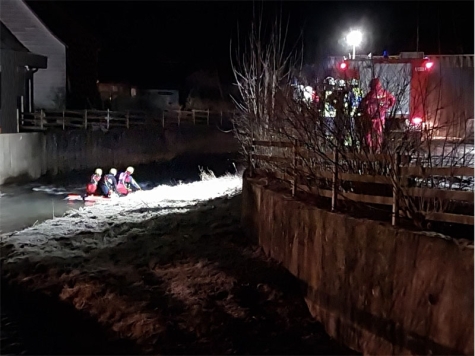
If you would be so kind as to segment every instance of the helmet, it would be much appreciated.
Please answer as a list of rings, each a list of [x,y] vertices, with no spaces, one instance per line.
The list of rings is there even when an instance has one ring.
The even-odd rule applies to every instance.
[[[115,168],[111,168],[109,172],[110,173],[114,175],[114,176],[117,175],[117,170]]]
[[[95,170],[95,174],[100,175],[102,175],[102,169],[98,168]]]
[[[132,174],[134,173],[134,168],[130,166],[126,169],[126,172],[130,172],[128,173]]]

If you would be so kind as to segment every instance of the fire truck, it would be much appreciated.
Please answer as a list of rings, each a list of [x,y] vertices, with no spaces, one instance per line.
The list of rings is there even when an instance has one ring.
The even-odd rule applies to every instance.
[[[355,93],[356,105],[369,90],[369,84],[372,78],[379,78],[383,88],[392,93],[396,99],[396,104],[387,115],[389,130],[394,131],[412,129],[419,129],[427,123],[427,108],[428,80],[434,67],[434,62],[422,53],[405,52],[397,56],[358,56],[353,59],[331,57],[329,61],[330,68],[330,79],[334,79],[334,82],[349,85]]]

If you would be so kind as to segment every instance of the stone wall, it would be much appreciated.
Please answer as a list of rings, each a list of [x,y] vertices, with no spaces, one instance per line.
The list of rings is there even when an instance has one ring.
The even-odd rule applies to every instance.
[[[169,160],[177,156],[188,153],[216,153],[237,152],[239,145],[231,133],[224,133],[214,128],[203,126],[183,126],[165,129],[145,127],[136,129],[114,129],[107,132],[78,130],[70,131],[51,131],[43,133],[0,134],[0,146],[2,150],[0,157],[0,184],[6,183],[17,180],[35,179],[46,173],[53,175],[77,170],[92,169],[98,166],[123,168],[127,166]]]
[[[245,230],[251,232],[268,255],[279,261],[301,281],[307,304],[313,316],[323,324],[330,335],[348,346],[365,354],[474,354],[474,270],[473,249],[435,235],[401,230],[379,222],[353,218],[319,209],[272,189],[255,179],[245,178],[243,182],[243,225]]]

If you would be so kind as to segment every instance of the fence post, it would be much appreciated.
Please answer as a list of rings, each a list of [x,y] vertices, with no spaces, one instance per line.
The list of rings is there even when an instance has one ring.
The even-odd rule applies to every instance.
[[[339,160],[337,147],[335,147],[334,154],[333,153],[334,164],[334,168],[332,184],[332,196],[331,209],[332,211],[336,211],[337,207],[337,203],[338,195],[337,197],[338,191],[338,160]]]
[[[162,126],[164,129],[165,123],[165,110],[162,110]]]
[[[107,109],[107,115],[106,119],[107,123],[106,127],[108,131],[109,128],[109,119],[110,121],[109,109]]]
[[[40,114],[40,127],[43,131],[44,126],[45,114],[43,109],[41,109]]]
[[[178,126],[180,126],[181,111],[180,109],[178,112]]]
[[[252,178],[254,175],[252,161],[252,157],[254,149],[254,144],[253,131],[251,131],[251,143],[248,156],[249,175]]]
[[[220,114],[220,126],[224,125],[223,124],[223,112],[221,109]]]
[[[297,163],[297,147],[298,143],[296,139],[294,139],[293,146],[292,145],[293,153],[292,180],[291,184],[292,192],[292,196],[295,196],[296,191],[297,179],[297,171],[296,167]]]
[[[195,109],[192,109],[192,116],[193,124],[196,125],[195,113]]]
[[[127,110],[126,113],[126,128],[129,129],[130,121],[130,117],[129,110]]]
[[[393,193],[392,216],[392,225],[395,226],[397,225],[399,218],[399,209],[400,191],[399,186],[400,188],[400,170],[401,156],[398,152],[395,156],[393,171],[394,176],[393,187]]]
[[[85,109],[84,114],[84,127],[87,131],[87,109]]]
[[[207,125],[209,126],[210,117],[209,108],[207,111]]]
[[[65,112],[63,109],[62,114],[62,122],[63,132],[65,129]]]

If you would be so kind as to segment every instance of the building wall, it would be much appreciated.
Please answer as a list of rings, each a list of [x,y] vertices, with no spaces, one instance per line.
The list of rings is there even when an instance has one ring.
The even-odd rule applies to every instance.
[[[367,355],[472,355],[474,351],[474,255],[473,246],[464,247],[470,242],[455,241],[441,238],[436,234],[408,231],[375,221],[354,218],[320,209],[272,189],[264,182],[244,176],[243,183],[242,222],[243,230],[253,235],[268,255],[278,261],[300,280],[306,302],[312,315],[323,324],[328,334],[346,345]]]
[[[34,101],[36,108],[55,109],[60,109],[64,107],[66,96],[66,46],[54,36],[22,0],[2,0],[0,15],[0,19],[22,44],[31,52],[48,57],[48,68],[39,70],[34,77]]]
[[[18,94],[21,89],[17,71],[18,61],[14,51],[3,49],[0,54],[1,64],[1,91],[0,124],[1,133],[14,133],[18,132],[17,113],[17,98]]]
[[[47,63],[47,58],[26,52],[22,52],[5,49],[2,49],[0,54],[1,66],[1,86],[2,88],[0,96],[0,133],[18,133],[17,104],[18,97],[27,95],[26,90],[27,90],[25,81],[27,75],[25,65],[29,65],[37,67],[46,67]]]

